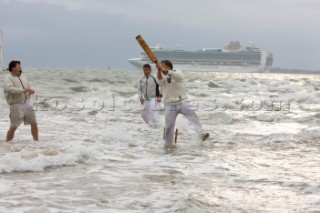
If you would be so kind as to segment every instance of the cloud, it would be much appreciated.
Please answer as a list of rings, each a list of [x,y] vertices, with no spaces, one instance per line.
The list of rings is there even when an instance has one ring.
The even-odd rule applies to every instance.
[[[76,56],[83,48],[102,55],[99,60],[89,59],[90,54],[86,55],[88,61],[92,60],[92,64],[98,64],[106,55],[113,58],[112,62],[122,65],[126,58],[138,56],[140,50],[134,39],[137,34],[142,34],[147,40],[150,45],[160,44],[166,47],[173,47],[177,44],[183,44],[187,50],[205,47],[222,47],[232,40],[238,40],[243,44],[250,40],[255,42],[257,46],[273,52],[275,56],[275,66],[283,66],[290,63],[296,66],[304,61],[300,59],[304,57],[312,58],[320,52],[320,44],[317,40],[320,36],[320,29],[314,26],[319,21],[320,7],[318,0],[194,0],[187,1],[183,0],[142,0],[126,1],[104,0],[0,0],[0,20],[6,37],[12,44],[10,49],[18,52],[19,46],[31,52],[35,51],[29,59],[36,58],[37,49],[46,48],[46,52],[54,50],[57,55],[61,47],[68,54],[66,58],[74,56],[80,59],[84,53]],[[54,58],[48,59],[43,58],[46,54],[38,54],[45,61],[53,62]],[[312,66],[308,61],[308,66],[319,67],[319,63],[315,59]],[[60,57],[58,64],[63,62],[63,52]],[[308,53],[305,49],[313,49],[312,53]],[[14,7],[15,15],[11,12]],[[16,44],[16,49],[12,48]],[[307,65],[298,65],[302,67]]]
[[[162,22],[169,22],[188,27],[193,27],[195,26],[203,28],[207,27],[211,24],[221,28],[225,24],[231,25],[235,22],[243,22],[243,25],[247,24],[265,26],[274,26],[281,25],[284,21],[286,25],[293,25],[301,20],[301,14],[306,19],[311,16],[312,18],[319,13],[320,3],[316,0],[260,0],[199,0],[195,1],[175,0],[145,0],[125,1],[103,0],[11,0],[2,0],[2,2],[19,2],[27,4],[45,4],[67,9],[73,12],[96,13],[107,14],[117,16],[123,16],[129,19],[139,20],[144,19],[157,23]],[[273,20],[282,20],[277,22]]]

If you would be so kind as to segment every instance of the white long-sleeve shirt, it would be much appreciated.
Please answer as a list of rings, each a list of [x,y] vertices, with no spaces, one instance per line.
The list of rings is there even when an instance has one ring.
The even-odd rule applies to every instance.
[[[167,74],[167,75],[162,74],[163,76],[162,80],[158,79],[159,83],[162,87],[163,91],[163,99],[165,104],[174,104],[183,100],[187,99],[187,94],[185,86],[185,82],[183,72],[179,70],[169,70]]]

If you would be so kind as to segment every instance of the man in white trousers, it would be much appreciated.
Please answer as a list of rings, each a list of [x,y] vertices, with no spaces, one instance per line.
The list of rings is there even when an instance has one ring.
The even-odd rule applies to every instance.
[[[160,108],[160,104],[162,96],[160,89],[160,87],[158,81],[151,73],[151,67],[149,64],[145,64],[143,67],[144,76],[140,79],[138,89],[139,89],[140,99],[141,104],[142,108],[141,115],[144,121],[152,127],[154,128],[158,127],[158,124],[159,120],[158,115]]]
[[[187,100],[187,95],[185,86],[185,82],[183,72],[179,70],[173,70],[173,65],[169,60],[165,60],[160,63],[157,63],[156,66],[158,70],[157,77],[161,86],[163,90],[163,94],[165,109],[165,148],[169,148],[174,147],[173,141],[174,135],[174,130],[176,119],[178,114],[182,114],[187,118],[198,134],[200,139],[203,141],[209,137],[209,133],[205,132],[202,126],[194,109],[192,108]]]

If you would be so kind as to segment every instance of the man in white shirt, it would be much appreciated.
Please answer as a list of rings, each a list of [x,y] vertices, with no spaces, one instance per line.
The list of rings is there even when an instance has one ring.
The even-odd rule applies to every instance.
[[[161,86],[163,90],[163,95],[165,107],[165,147],[169,148],[173,146],[173,142],[174,128],[176,120],[178,114],[184,115],[190,122],[199,136],[202,141],[206,140],[209,136],[209,133],[206,133],[203,128],[194,109],[192,108],[187,100],[187,94],[185,86],[185,82],[183,72],[179,70],[173,70],[173,65],[169,60],[165,60],[160,63],[157,63],[156,66],[158,70],[157,77]]]
[[[141,115],[144,121],[152,127],[155,128],[159,125],[158,124],[159,120],[158,115],[160,108],[160,104],[162,96],[160,89],[159,83],[158,83],[156,78],[151,74],[151,67],[149,64],[145,64],[143,67],[144,76],[140,79],[138,89],[140,96],[140,100],[142,108],[141,111]]]

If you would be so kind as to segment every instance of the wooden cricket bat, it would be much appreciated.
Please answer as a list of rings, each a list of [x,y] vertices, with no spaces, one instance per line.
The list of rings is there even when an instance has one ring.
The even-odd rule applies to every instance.
[[[136,39],[144,51],[148,56],[152,62],[157,63],[157,58],[152,51],[148,45],[144,40],[141,35],[137,35],[139,36],[136,36]]]

